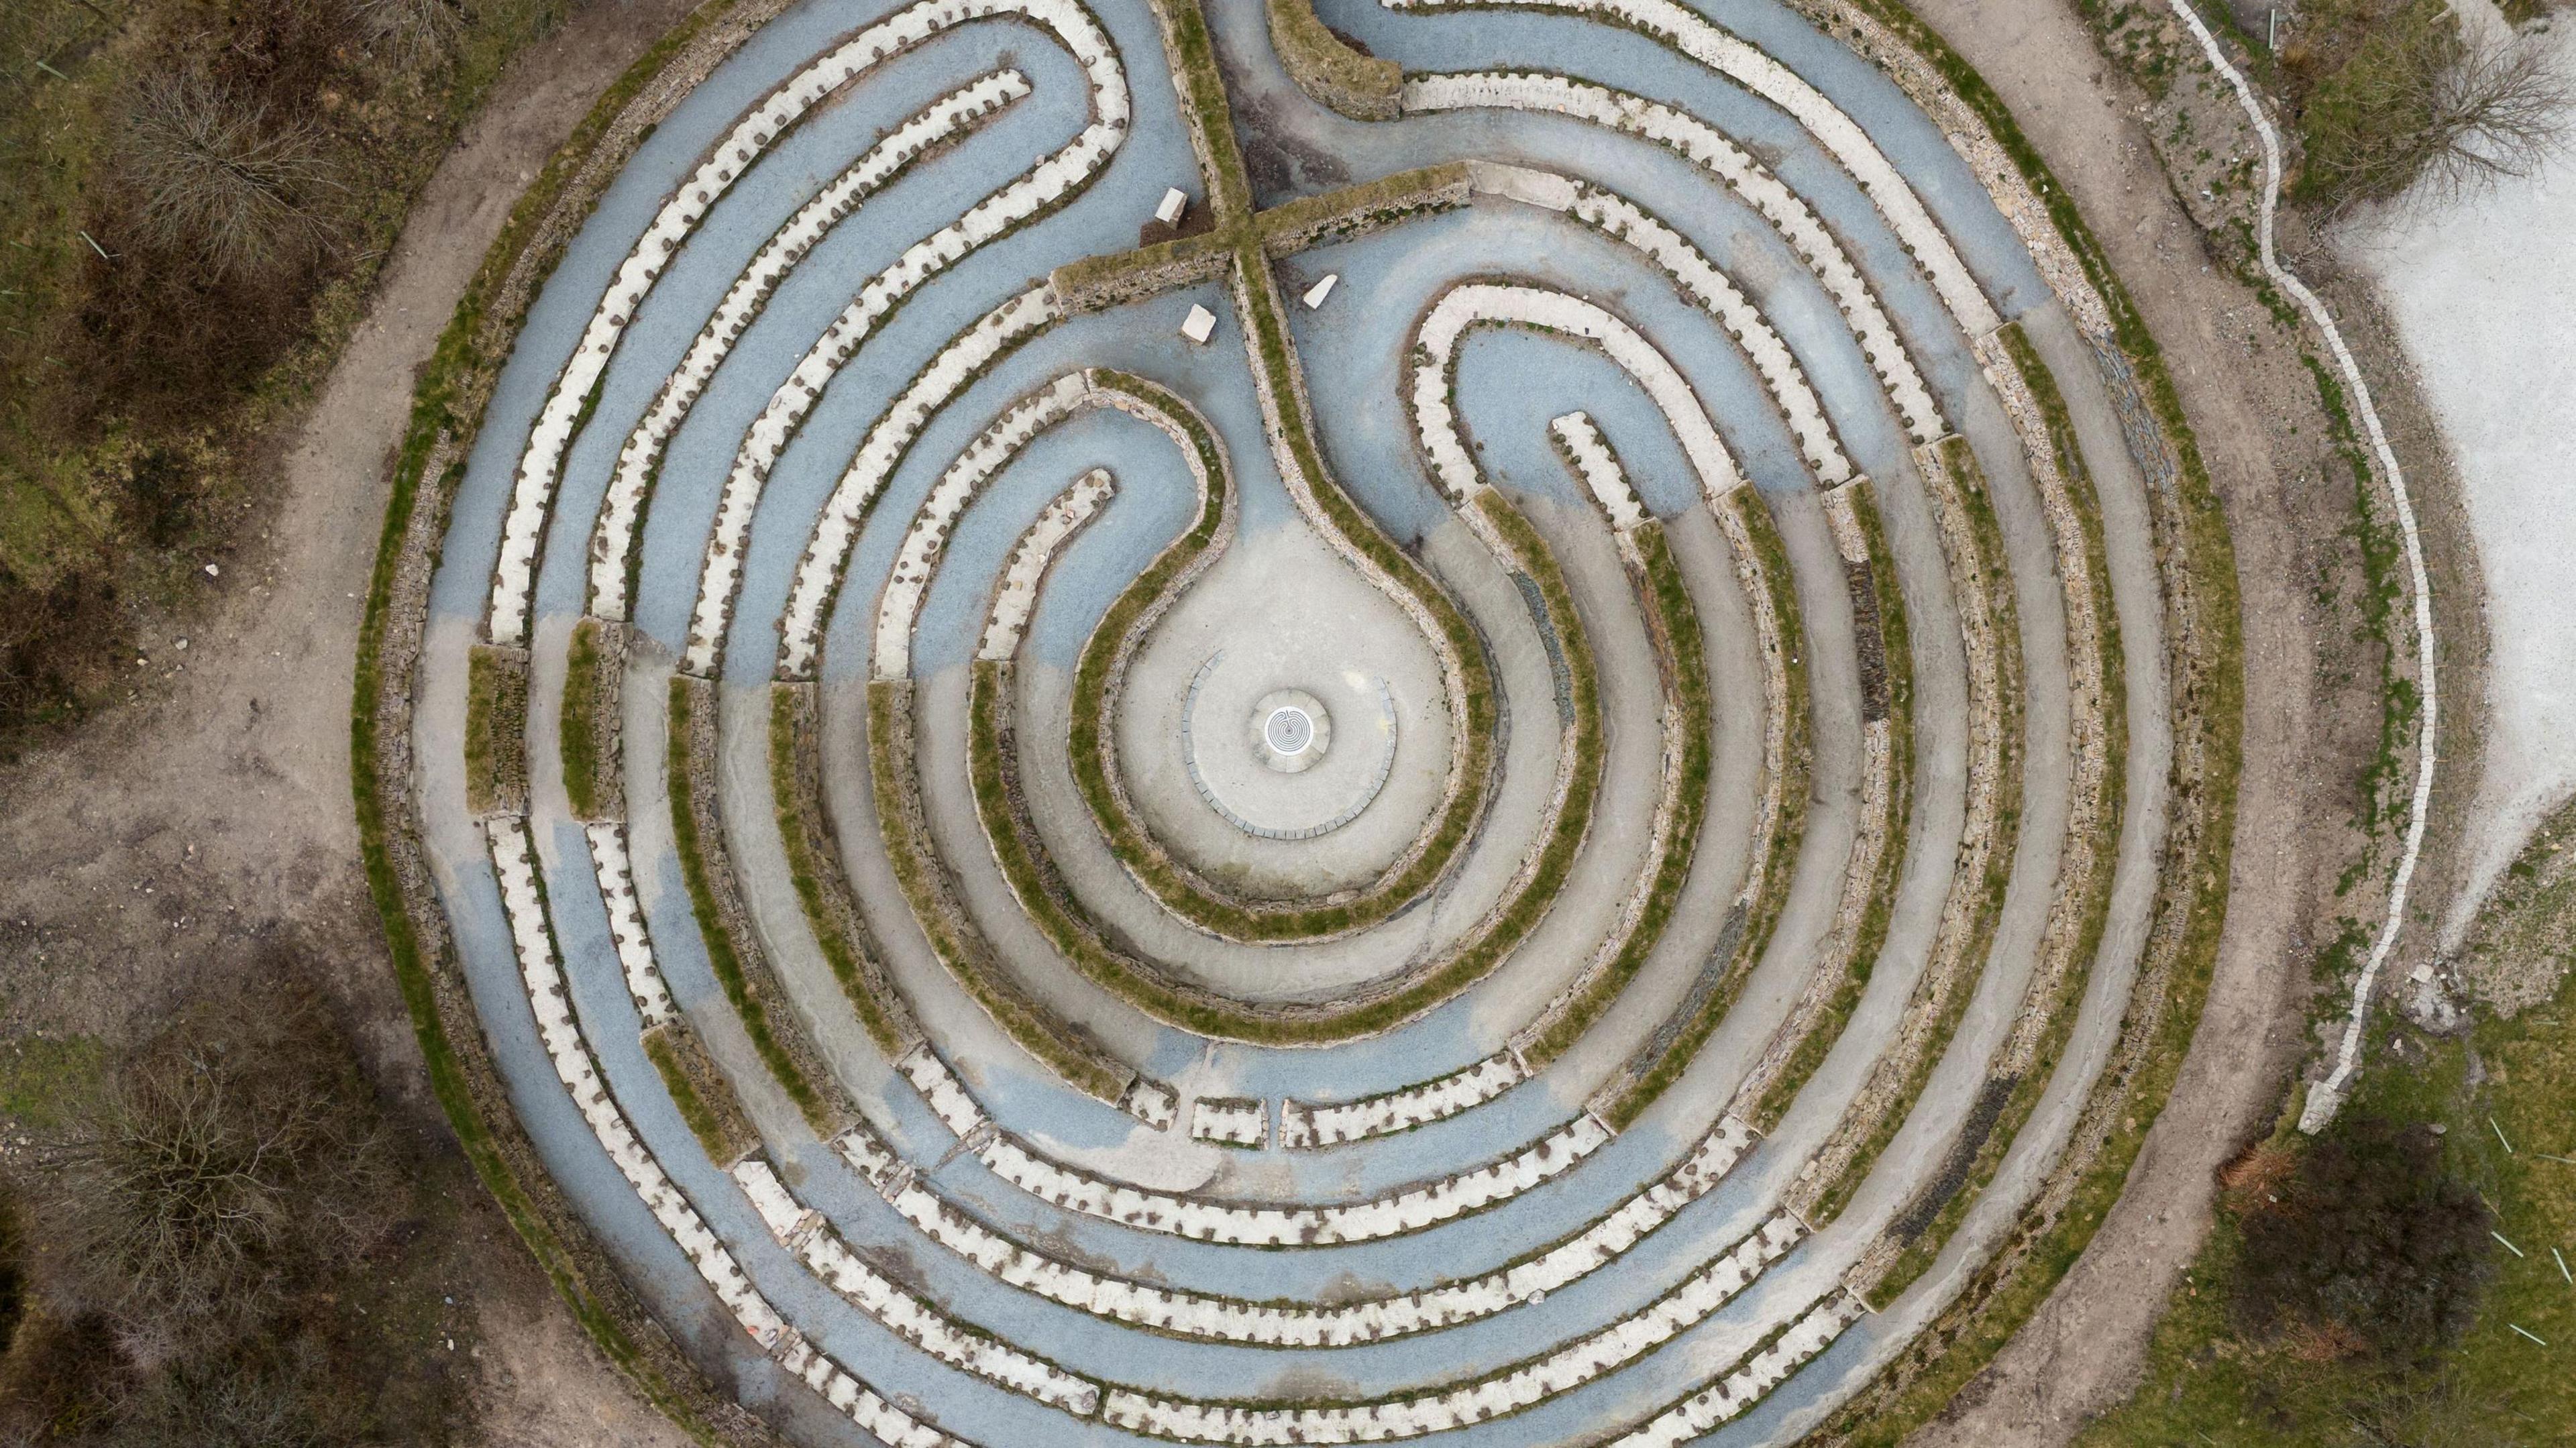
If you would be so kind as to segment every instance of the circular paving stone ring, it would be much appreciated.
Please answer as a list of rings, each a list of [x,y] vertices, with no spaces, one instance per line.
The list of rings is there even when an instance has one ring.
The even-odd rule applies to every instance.
[[[406,458],[362,675],[362,797],[425,1031],[464,1133],[603,1323],[727,1435],[846,1445],[1749,1444],[1908,1425],[2003,1339],[2077,1253],[2162,1101],[2205,979],[2233,759],[2224,535],[2143,333],[2078,223],[1954,57],[1878,0],[1243,0],[868,0],[854,8],[773,1],[646,64],[475,293],[481,327],[423,383],[429,441]]]

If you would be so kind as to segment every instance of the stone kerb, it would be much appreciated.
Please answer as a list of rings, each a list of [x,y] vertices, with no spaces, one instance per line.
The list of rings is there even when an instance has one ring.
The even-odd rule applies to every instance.
[[[924,284],[977,250],[1036,222],[1088,187],[1121,146],[1131,111],[1122,69],[1097,22],[1074,0],[1025,0],[1033,14],[1044,16],[1078,55],[1084,55],[1093,119],[1070,144],[1038,160],[1030,171],[969,209],[959,220],[916,243],[866,285],[775,394],[748,434],[720,496],[716,523],[705,555],[686,657],[693,669],[711,669],[739,586],[744,544],[769,471],[830,379],[870,332]]]
[[[926,1185],[923,1176],[862,1124],[836,1139],[834,1149],[923,1234],[1004,1283],[1099,1317],[1178,1337],[1292,1347],[1342,1347],[1377,1342],[1453,1326],[1536,1301],[1613,1263],[1722,1181],[1756,1137],[1743,1123],[1726,1117],[1707,1133],[1664,1176],[1551,1245],[1477,1276],[1444,1280],[1429,1287],[1343,1301],[1287,1304],[1197,1293],[1107,1275],[1038,1251],[999,1232]]]
[[[1363,53],[1326,26],[1314,12],[1312,0],[1266,0],[1268,27],[1274,50],[1294,84],[1328,108],[1359,121],[1387,121],[1400,116],[1401,69],[1393,62]]]
[[[872,930],[853,895],[824,790],[820,686],[812,683],[773,683],[771,731],[773,801],[799,900],[826,958],[865,1029],[889,1057],[898,1056],[926,1038],[917,1017],[887,971]]]
[[[625,441],[592,531],[589,592],[591,612],[616,619],[627,615],[640,518],[669,443],[740,336],[762,312],[777,286],[837,225],[859,211],[864,201],[939,147],[970,132],[1033,89],[1018,71],[1005,68],[991,73],[925,107],[868,150],[777,229],[728,290]],[[835,322],[828,334],[837,337],[842,324]]]
[[[1724,134],[1684,112],[1622,92],[1541,70],[1417,75],[1406,83],[1406,109],[1418,113],[1488,107],[1566,116],[1657,143],[1704,169],[1771,223],[1834,300],[1916,445],[1928,444],[1949,430],[1906,344],[1893,327],[1872,286],[1851,261],[1845,245],[1804,200]]]
[[[752,1284],[735,1257],[672,1180],[631,1125],[596,1064],[571,1007],[524,821],[491,826],[488,842],[527,995],[543,1045],[556,1074],[604,1152],[740,1328],[769,1355],[882,1441],[933,1448],[974,1448],[933,1429],[885,1399],[811,1345]]]
[[[486,612],[488,635],[495,644],[524,645],[533,579],[564,458],[586,421],[609,362],[631,320],[669,262],[732,185],[825,98],[885,59],[976,13],[974,0],[923,0],[867,28],[771,89],[710,146],[688,180],[676,187],[627,256],[586,326],[577,348],[559,372],[522,452]],[[1017,0],[1011,8],[1061,27],[1066,17],[1106,44],[1077,0]]]
[[[1876,523],[1863,523],[1860,510],[1872,507],[1869,479],[1861,478],[1822,496],[1853,606],[1863,699],[1861,804],[1849,869],[1810,982],[1741,1081],[1735,1099],[1760,1125],[1773,1123],[1831,1043],[1832,1036],[1855,1007],[1885,930],[1906,855],[1907,792],[1913,776],[1910,721],[1898,718],[1899,708],[1911,708],[1910,682],[1898,701],[1897,670],[1910,680],[1911,660],[1894,658],[1904,628],[1901,590],[1880,586],[1880,570],[1890,566],[1869,544]]]
[[[710,952],[729,956],[739,972],[739,986],[778,1058],[773,1064],[785,1066],[780,1085],[788,1088],[818,1133],[829,1135],[856,1120],[855,1109],[842,1091],[791,997],[779,981],[763,947],[728,848],[719,799],[720,769],[717,685],[682,673],[673,677],[673,728],[680,732],[683,754],[676,761],[686,778],[673,784],[691,824],[688,839],[720,942],[710,941]]]
[[[1063,307],[1049,285],[1042,282],[1000,304],[954,337],[911,381],[868,431],[814,523],[795,572],[780,626],[781,647],[775,677],[788,682],[812,677],[822,645],[821,630],[836,597],[860,529],[877,496],[932,417],[1006,355],[1063,319]],[[710,596],[701,588],[701,605]]]
[[[1937,448],[1918,449],[1916,463],[1931,498],[1958,612],[1967,667],[1969,752],[1963,839],[1929,958],[1899,1027],[1832,1135],[1814,1156],[1815,1166],[1791,1192],[1791,1208],[1819,1226],[1836,1216],[1914,1103],[1963,1012],[1995,926],[2018,832],[2021,683],[2018,614],[1998,535],[1980,497],[1984,483],[1964,442],[1954,439]]]

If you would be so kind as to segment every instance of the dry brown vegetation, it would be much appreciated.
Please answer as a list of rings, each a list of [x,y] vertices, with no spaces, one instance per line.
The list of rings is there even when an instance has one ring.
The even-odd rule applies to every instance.
[[[144,621],[216,585],[202,566],[226,558],[255,518],[287,424],[349,330],[411,198],[510,54],[555,23],[565,0],[492,0],[468,11],[438,0],[28,0],[0,30],[0,759],[98,704],[121,697]]]
[[[311,966],[275,958],[241,982],[187,1003],[115,1063],[96,1089],[38,1142],[32,1167],[13,1182],[28,1227],[20,1268],[25,1301],[0,1361],[0,1443],[291,1445],[447,1441],[465,1413],[466,1380],[439,1350],[444,1195],[463,1187],[462,1174],[430,1138],[398,1131],[379,1109],[337,1021],[291,987]]]

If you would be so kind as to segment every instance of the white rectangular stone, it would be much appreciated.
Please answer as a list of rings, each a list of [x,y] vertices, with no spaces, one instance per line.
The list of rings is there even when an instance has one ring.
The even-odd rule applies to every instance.
[[[1182,335],[1194,344],[1205,344],[1210,340],[1217,320],[1214,314],[1202,305],[1193,304],[1180,330]]]

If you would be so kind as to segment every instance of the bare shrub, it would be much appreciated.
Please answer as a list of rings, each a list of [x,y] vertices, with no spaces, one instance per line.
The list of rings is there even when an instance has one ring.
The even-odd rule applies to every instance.
[[[147,239],[173,252],[192,253],[221,276],[239,276],[273,271],[308,255],[328,242],[329,226],[317,207],[325,193],[343,189],[322,153],[322,133],[308,120],[272,125],[265,105],[247,101],[194,70],[150,74],[138,86],[125,137],[124,163],[138,191],[140,228]]]
[[[2241,1323],[2314,1361],[2369,1352],[2388,1365],[2404,1367],[2429,1360],[2468,1328],[2493,1271],[2490,1213],[2470,1184],[2446,1170],[2441,1142],[2427,1128],[2349,1115],[2300,1155],[2296,1178],[2241,1218],[2244,1248],[2234,1303]]]
[[[2456,18],[2437,0],[2338,0],[2318,8],[2311,34],[2284,52],[2284,72],[2300,105],[2300,127],[2307,154],[2300,189],[2337,212],[2367,201],[2394,199],[2420,186],[2428,197],[2446,201],[2506,177],[2526,175],[2565,144],[2576,88],[2544,42],[2532,37],[2463,34]]]
[[[464,17],[452,0],[357,0],[353,13],[360,31],[384,56],[409,69],[424,69],[443,58],[463,31]]]
[[[72,1288],[82,1300],[117,1319],[131,1355],[150,1360],[175,1355],[267,1308],[286,1280],[328,1263],[361,1228],[383,1186],[375,1124],[335,1104],[320,1077],[274,1054],[312,1031],[305,1022],[251,1023],[217,1017],[173,1033],[122,1070],[98,1103],[51,1145],[41,1208],[64,1244]]]

